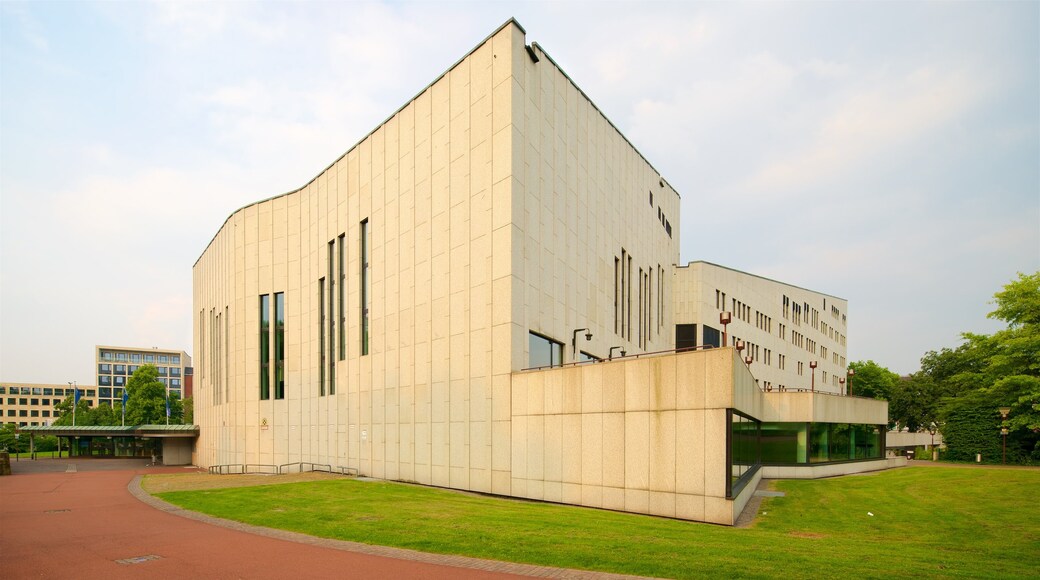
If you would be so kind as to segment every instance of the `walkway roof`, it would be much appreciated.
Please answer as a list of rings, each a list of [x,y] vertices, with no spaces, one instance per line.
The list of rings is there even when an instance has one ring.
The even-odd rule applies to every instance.
[[[19,432],[42,435],[103,437],[110,436],[137,437],[198,437],[199,427],[195,425],[154,425],[120,426],[52,426],[36,426],[20,427]]]

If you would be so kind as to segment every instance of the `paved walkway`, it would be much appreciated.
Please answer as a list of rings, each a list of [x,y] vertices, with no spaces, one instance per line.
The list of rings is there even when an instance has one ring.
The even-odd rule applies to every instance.
[[[271,578],[306,577],[470,579],[527,576],[598,579],[623,578],[618,576],[432,554],[316,538],[225,521],[180,510],[143,493],[137,484],[141,475],[149,473],[183,473],[185,468],[150,467],[133,460],[40,460],[32,470],[24,465],[11,476],[0,477],[0,579],[38,578]]]

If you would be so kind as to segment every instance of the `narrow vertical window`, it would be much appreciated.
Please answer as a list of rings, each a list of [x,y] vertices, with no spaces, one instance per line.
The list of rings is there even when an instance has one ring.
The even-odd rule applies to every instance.
[[[222,369],[220,363],[221,331],[221,313],[218,312],[215,316],[216,337],[214,342],[215,354],[215,378],[216,390],[219,398],[222,385],[221,383]]]
[[[326,360],[324,327],[325,329],[325,278],[319,279],[319,318],[318,322],[319,346],[320,359],[319,368],[319,395],[324,397],[325,391],[325,368]]]
[[[369,318],[370,298],[369,293],[370,289],[369,270],[369,223],[367,218],[360,223],[360,270],[361,322],[361,355],[369,355]]]
[[[658,291],[659,295],[658,308],[659,312],[658,323],[658,333],[664,326],[664,274],[663,269],[659,264],[658,269],[659,273],[658,280]]]
[[[205,315],[204,310],[200,310],[199,321],[199,338],[200,342],[199,347],[199,358],[200,378],[204,378],[206,375],[206,369],[205,364],[206,360],[205,355]]]
[[[651,334],[653,329],[654,310],[653,312],[653,291],[652,293],[653,285],[653,276],[654,272],[651,267],[648,271],[647,294],[647,308],[648,312],[647,327],[647,334],[648,342],[651,338]]]
[[[284,293],[275,293],[275,315],[274,340],[275,362],[274,395],[275,399],[284,399],[285,395],[284,389],[285,377],[285,342],[284,338],[285,322],[285,312]]]
[[[629,254],[628,258],[627,269],[627,300],[626,309],[627,313],[626,318],[626,322],[629,333],[628,335],[629,341],[631,338],[631,302],[632,294],[631,290],[632,278],[632,258]]]
[[[618,310],[619,306],[619,272],[620,268],[619,263],[619,259],[615,256],[614,265],[614,330],[617,335],[619,331],[619,314]]]
[[[645,313],[644,302],[644,284],[643,280],[644,276],[642,267],[638,269],[639,277],[637,282],[639,290],[638,293],[638,317],[639,327],[637,333],[637,343],[641,349],[644,347],[644,331],[645,327],[644,320]]]
[[[261,400],[265,400],[270,399],[270,295],[266,294],[260,296],[259,305],[259,337],[260,353],[259,357],[260,365],[259,371],[260,375],[259,386],[260,384],[260,391],[259,395]]]
[[[225,306],[224,319],[224,368],[227,369],[229,368],[228,362],[229,358],[229,350],[227,346],[229,339],[229,320],[228,313],[229,311],[228,306]],[[224,393],[224,402],[228,402],[228,390],[225,384]]]
[[[622,248],[621,269],[621,334],[622,338],[626,337],[626,331],[627,327],[626,322],[626,276],[625,272],[627,261],[627,252]]]
[[[344,258],[345,250],[345,234],[341,234],[338,239],[338,267],[340,279],[338,297],[339,327],[339,360],[345,360],[346,356],[346,321],[344,303],[345,305],[345,262]]]
[[[328,257],[327,264],[329,285],[327,318],[328,330],[328,352],[327,357],[329,384],[328,394],[335,394],[336,326],[336,314],[334,309],[336,292],[335,291],[334,263],[335,251],[334,244],[335,240],[328,242]]]

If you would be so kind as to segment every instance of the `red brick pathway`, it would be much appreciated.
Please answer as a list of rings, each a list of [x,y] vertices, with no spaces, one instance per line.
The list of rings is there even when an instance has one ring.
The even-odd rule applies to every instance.
[[[221,525],[210,525],[207,517],[180,511],[182,518],[170,506],[152,501],[146,504],[133,495],[135,477],[146,473],[183,472],[183,468],[151,468],[136,466],[120,470],[92,470],[88,459],[74,472],[60,470],[0,477],[0,578],[100,578],[417,578],[442,579],[507,578],[519,575],[563,578],[615,578],[619,576],[429,554],[320,539],[217,520]]]

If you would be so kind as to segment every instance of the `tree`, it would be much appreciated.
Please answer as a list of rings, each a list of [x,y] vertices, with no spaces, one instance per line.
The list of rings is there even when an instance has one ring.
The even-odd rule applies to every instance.
[[[936,412],[951,458],[974,459],[975,453],[983,453],[984,459],[995,459],[1002,454],[999,430],[1002,425],[997,410],[1000,406],[1011,408],[1008,418],[1007,452],[1009,461],[1040,460],[1040,272],[1029,275],[1021,274],[994,295],[996,307],[988,316],[1006,322],[1008,327],[991,335],[963,334],[964,343],[955,348],[929,352],[921,360],[922,386],[929,381],[934,385],[934,397],[940,401]]]
[[[871,360],[853,362],[849,365],[855,372],[850,390],[853,395],[878,399],[888,400],[900,379],[899,375]]]
[[[74,404],[72,395],[67,395],[61,402],[54,404],[55,412],[60,416],[53,423],[53,425],[60,426],[69,426],[73,425],[73,410]],[[80,404],[75,406],[75,426],[87,426],[94,425],[94,418],[91,408],[82,400]]]
[[[149,364],[139,367],[129,379],[126,386],[128,397],[126,408],[126,423],[130,425],[163,424],[167,421],[166,409],[167,401],[167,391],[165,386],[158,378],[158,370],[154,365]],[[183,409],[180,400],[174,397],[169,397],[170,412],[169,423],[180,423],[182,417]]]
[[[28,451],[29,445],[29,439],[28,435],[23,435],[16,438],[17,426],[12,423],[7,423],[0,427],[0,450],[6,450],[12,453],[16,453]]]
[[[91,419],[93,425],[106,426],[114,426],[120,424],[120,417],[116,415],[113,409],[109,403],[103,402],[90,411]]]
[[[900,379],[893,388],[889,402],[889,417],[898,429],[906,429],[911,432],[917,432],[939,424],[938,410],[940,399],[938,387],[933,379],[922,371]]]
[[[193,407],[193,397],[190,396],[182,400],[183,412],[183,420],[184,424],[189,425],[194,424]]]

